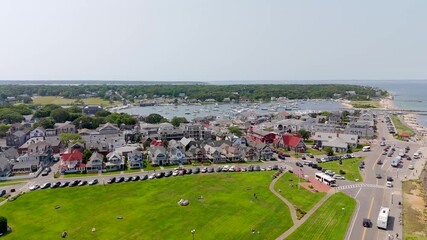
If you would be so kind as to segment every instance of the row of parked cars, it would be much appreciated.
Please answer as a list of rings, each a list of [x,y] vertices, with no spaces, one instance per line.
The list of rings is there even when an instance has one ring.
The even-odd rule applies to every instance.
[[[355,157],[353,153],[351,153],[347,154],[334,156],[329,156],[321,158],[316,158],[316,160],[318,163],[329,162],[329,161],[342,160],[350,158],[354,158]]]
[[[78,186],[93,185],[98,184],[98,180],[96,179],[90,181],[82,180],[75,180],[71,182],[70,181],[62,182],[59,181],[54,183],[47,182],[41,186],[37,184],[35,184],[29,187],[30,191],[33,191],[39,189],[46,189],[50,188],[51,189],[58,188],[73,187]]]

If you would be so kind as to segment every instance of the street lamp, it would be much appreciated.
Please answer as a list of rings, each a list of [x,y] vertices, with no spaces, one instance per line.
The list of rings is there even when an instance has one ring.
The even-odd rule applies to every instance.
[[[193,228],[191,231],[193,239],[194,240],[195,238],[195,236],[194,236],[196,232],[195,228],[194,230]]]

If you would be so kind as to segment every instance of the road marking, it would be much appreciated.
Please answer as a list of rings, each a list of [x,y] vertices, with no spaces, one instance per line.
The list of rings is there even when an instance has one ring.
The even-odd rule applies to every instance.
[[[350,240],[350,237],[352,233],[357,217],[360,209],[360,202],[355,198],[357,202],[357,209],[356,214],[353,219],[352,222],[352,224],[348,234],[346,237],[346,240]]]
[[[370,215],[372,210],[374,199],[373,197],[371,200],[371,202],[370,207],[368,211],[368,216],[366,217],[370,219]],[[367,228],[365,227],[363,232],[362,239],[365,239]]]
[[[357,197],[362,189],[361,187],[356,194],[354,198],[358,198]]]
[[[377,230],[377,235],[376,233],[377,237],[376,238],[377,240],[380,239],[380,233],[381,233],[383,232],[378,229]],[[385,194],[385,191],[383,191],[382,197],[381,206],[383,206]]]

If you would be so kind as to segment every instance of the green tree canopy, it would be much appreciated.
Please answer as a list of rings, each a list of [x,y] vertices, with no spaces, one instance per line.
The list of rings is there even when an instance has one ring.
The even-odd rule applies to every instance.
[[[97,117],[106,117],[110,115],[112,113],[104,109],[102,109],[98,111],[95,113],[96,118]]]
[[[122,124],[129,125],[133,125],[137,123],[138,122],[137,119],[136,119],[130,115],[125,113],[112,113],[105,118],[105,121],[116,124],[119,126]]]
[[[25,119],[22,114],[19,113],[7,108],[2,108],[4,109],[0,109],[0,121],[4,123],[10,124],[14,123],[21,122]]]
[[[61,139],[61,142],[66,143],[73,142],[77,142],[81,140],[81,135],[77,133],[62,133],[59,135]]]
[[[188,120],[184,117],[173,117],[171,121],[171,124],[175,126],[176,127],[177,127],[182,123],[188,123]]]
[[[228,128],[229,132],[239,137],[243,134],[242,130],[239,128],[235,126],[232,126]]]
[[[145,119],[145,120],[147,123],[156,124],[164,122],[167,122],[167,119],[166,119],[162,116],[159,114],[152,114],[148,115]]]
[[[51,117],[58,123],[62,123],[66,121],[70,118],[70,115],[68,111],[62,108],[58,108],[51,111],[50,116]]]
[[[305,140],[309,139],[310,135],[310,132],[304,129],[300,129],[298,132],[299,135]]]
[[[85,164],[87,163],[92,155],[92,151],[89,149],[85,149],[83,153],[83,161],[81,161]]]
[[[53,119],[49,117],[45,118],[44,118],[37,122],[33,124],[33,128],[36,128],[40,126],[44,128],[45,129],[50,129],[54,128],[55,123],[54,119]]]
[[[328,146],[329,147],[325,147],[323,150],[327,153],[328,156],[333,155],[334,152],[332,148]]]
[[[0,125],[0,137],[4,137],[6,136],[6,132],[9,130],[10,126],[11,125],[1,124]]]

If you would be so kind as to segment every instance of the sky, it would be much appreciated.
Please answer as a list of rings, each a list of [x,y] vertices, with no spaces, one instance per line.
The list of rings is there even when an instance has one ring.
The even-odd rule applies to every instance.
[[[1,0],[0,5],[0,80],[121,80],[176,81],[315,80],[368,80],[427,79],[427,13],[427,0],[400,1],[392,0],[360,0],[356,1],[340,0],[321,1],[317,0],[272,0],[268,1],[250,0],[116,0],[77,0],[69,1],[47,0]]]

